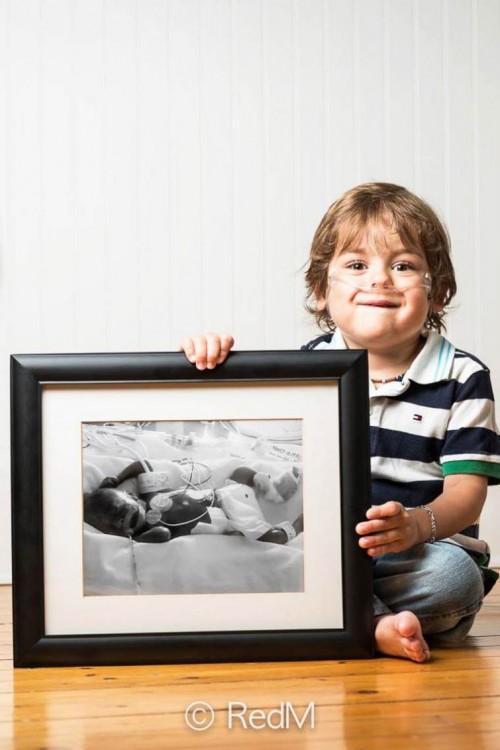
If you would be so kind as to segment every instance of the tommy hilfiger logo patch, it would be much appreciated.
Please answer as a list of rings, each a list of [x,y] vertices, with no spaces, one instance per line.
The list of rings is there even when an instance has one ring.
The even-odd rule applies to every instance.
[[[420,422],[423,420],[423,416],[420,414],[416,414],[416,412],[413,416],[413,420],[416,421]]]

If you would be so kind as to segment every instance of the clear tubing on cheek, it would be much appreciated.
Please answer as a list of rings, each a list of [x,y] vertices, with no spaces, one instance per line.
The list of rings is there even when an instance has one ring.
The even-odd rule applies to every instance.
[[[417,274],[415,279],[402,280],[397,285],[389,283],[381,285],[378,284],[364,285],[353,283],[353,278],[347,279],[334,268],[328,277],[330,288],[332,288],[339,282],[353,289],[367,293],[380,294],[381,291],[403,294],[410,290],[423,288],[430,294],[432,283],[430,273]]]

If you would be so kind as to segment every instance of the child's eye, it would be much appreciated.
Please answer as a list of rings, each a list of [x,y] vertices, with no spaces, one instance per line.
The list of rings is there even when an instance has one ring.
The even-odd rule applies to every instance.
[[[367,267],[365,263],[361,261],[353,261],[349,263],[345,267],[351,271],[359,272],[363,271],[367,269]]]
[[[405,261],[403,261],[396,263],[393,267],[393,269],[400,272],[412,271],[416,270],[415,269],[414,265],[410,263]]]

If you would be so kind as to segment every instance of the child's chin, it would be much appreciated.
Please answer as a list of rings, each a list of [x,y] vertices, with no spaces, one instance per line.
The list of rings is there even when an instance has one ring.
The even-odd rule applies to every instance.
[[[139,533],[143,530],[146,525],[146,514],[145,510],[141,507],[139,507],[139,512],[137,520],[135,527],[133,531],[133,536]]]

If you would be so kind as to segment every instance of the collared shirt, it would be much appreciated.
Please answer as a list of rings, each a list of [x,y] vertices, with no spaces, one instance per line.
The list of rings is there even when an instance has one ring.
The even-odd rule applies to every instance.
[[[446,338],[434,332],[428,332],[425,344],[401,380],[381,384],[377,389],[370,381],[370,424],[372,491],[372,500],[376,505],[395,498],[409,508],[430,502],[442,493],[444,477],[454,474],[477,474],[486,476],[490,484],[500,483],[500,438],[495,420],[493,392],[488,368],[475,357],[454,347]],[[338,328],[334,334],[326,334],[305,345],[302,349],[345,349],[346,345]]]

